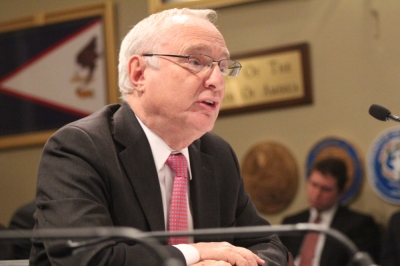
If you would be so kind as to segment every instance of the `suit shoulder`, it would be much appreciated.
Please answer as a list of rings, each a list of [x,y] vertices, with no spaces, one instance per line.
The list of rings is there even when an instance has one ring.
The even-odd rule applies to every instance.
[[[391,220],[396,221],[400,221],[400,211],[396,211],[398,212],[393,213],[390,219]]]
[[[86,145],[84,143],[89,137],[92,141],[97,139],[99,143],[103,142],[107,139],[111,139],[112,134],[113,130],[113,122],[115,113],[117,112],[120,106],[119,104],[115,104],[111,105],[108,105],[88,116],[70,123],[64,126],[59,129],[50,137],[46,143],[45,147],[52,147],[53,144],[57,146],[62,145]]]
[[[119,109],[121,105],[119,104],[111,104],[113,105],[109,105],[105,106],[97,111],[86,117],[71,123],[68,125],[83,126],[89,124],[91,125],[97,121],[97,122],[106,121],[113,117],[113,116]]]
[[[33,216],[36,208],[36,204],[34,200],[18,208],[14,213],[10,221],[9,228],[12,229],[30,229],[34,227],[35,222]]]
[[[90,115],[70,123],[60,128],[58,131],[62,131],[68,128],[79,128],[87,132],[97,132],[106,125],[110,125],[112,119],[114,115],[120,107],[120,104],[112,104],[106,106],[91,114]]]
[[[284,217],[283,221],[281,222],[284,224],[294,224],[303,222],[307,222],[309,217],[309,209],[305,209],[298,212],[288,216]]]
[[[377,227],[378,225],[372,215],[354,210],[352,210],[346,207],[339,207],[339,208],[335,215],[334,220],[335,221],[349,225],[348,221],[352,221],[351,224],[356,225],[370,226]]]
[[[349,216],[361,218],[366,219],[373,219],[372,215],[365,213],[350,209],[348,207],[344,207],[342,206],[338,208],[337,214],[340,215],[345,215],[349,217]]]

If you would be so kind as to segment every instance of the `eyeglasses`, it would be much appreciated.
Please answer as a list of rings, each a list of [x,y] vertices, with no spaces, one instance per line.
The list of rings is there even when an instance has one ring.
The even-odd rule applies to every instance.
[[[163,56],[181,58],[187,59],[186,64],[187,64],[187,68],[194,72],[198,73],[204,69],[211,68],[214,62],[217,63],[221,73],[227,76],[236,76],[239,74],[241,67],[242,67],[240,63],[234,60],[228,59],[215,60],[209,56],[201,54],[187,55],[188,56],[183,55],[161,54],[143,54],[143,56]]]

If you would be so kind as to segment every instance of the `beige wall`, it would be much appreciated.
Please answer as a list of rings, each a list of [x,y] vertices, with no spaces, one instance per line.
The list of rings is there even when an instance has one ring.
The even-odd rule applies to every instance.
[[[386,106],[395,113],[400,113],[397,107],[400,84],[400,35],[397,28],[400,23],[400,1],[388,0],[278,0],[275,1],[264,1],[219,9],[218,27],[224,35],[229,48],[233,54],[247,52],[300,42],[308,42],[311,47],[312,76],[314,99],[313,104],[302,106],[219,117],[214,131],[229,141],[237,153],[239,160],[243,160],[244,155],[253,144],[265,140],[274,140],[282,143],[291,150],[298,163],[300,175],[299,191],[291,205],[279,214],[265,216],[274,224],[279,223],[283,216],[305,207],[304,181],[305,163],[309,150],[319,140],[328,136],[336,136],[347,139],[358,148],[366,165],[366,158],[371,144],[381,131],[396,125],[392,122],[382,123],[368,116],[368,108],[373,102]],[[30,147],[17,149],[0,150],[0,223],[7,224],[13,211],[20,205],[34,198],[37,166],[40,159],[41,147]],[[4,20],[32,14],[41,11],[51,11],[93,2],[84,0],[65,0],[61,1],[47,0],[0,0],[0,20]],[[125,34],[130,26],[147,15],[147,0],[115,0],[116,12],[117,44]],[[352,208],[373,214],[379,222],[385,223],[392,212],[400,208],[387,203],[378,197],[365,179],[360,194],[351,205]],[[371,12],[376,11],[379,16],[378,24]]]

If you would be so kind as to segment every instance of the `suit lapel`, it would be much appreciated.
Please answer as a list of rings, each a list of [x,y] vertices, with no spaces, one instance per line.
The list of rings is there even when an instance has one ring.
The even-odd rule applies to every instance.
[[[338,265],[338,263],[337,261],[339,257],[339,262],[342,257],[344,246],[340,246],[340,244],[333,239],[327,236],[326,239],[325,243],[321,256],[320,263],[326,265],[324,264]],[[341,232],[342,232],[344,226],[346,228],[349,221],[346,219],[342,219],[342,213],[346,211],[345,210],[342,206],[338,206],[338,208],[335,213],[331,223],[330,228],[335,229]],[[338,247],[339,244],[340,250]]]
[[[214,228],[220,226],[220,213],[219,196],[217,179],[214,168],[214,159],[210,156],[200,151],[199,148],[201,139],[196,141],[189,148],[190,159],[191,165],[192,179],[190,182],[190,196],[194,229],[207,228]],[[196,236],[196,241],[200,241],[202,240]]]
[[[119,156],[121,163],[124,168],[145,215],[151,230],[154,231],[165,230],[163,209],[161,196],[161,192],[157,172],[149,143],[144,132],[128,104],[123,103],[120,109],[116,113],[114,117],[114,139],[121,144],[120,152]],[[193,219],[193,224],[195,229],[204,228],[214,228],[220,226],[220,214],[219,195],[217,179],[215,172],[214,159],[210,156],[200,151],[199,147],[201,140],[196,140],[189,148],[192,178],[190,182],[190,200]]]
[[[161,231],[165,230],[163,209],[162,203],[161,192],[157,172],[151,150],[150,145],[144,132],[128,104],[124,103],[114,117],[114,137],[116,141],[120,142],[122,146],[119,156],[122,165],[124,169],[141,206],[149,225],[151,231]]]
[[[347,219],[344,219],[342,218],[347,216],[342,214],[347,210],[344,207],[340,206],[339,206],[335,213],[331,223],[331,226],[329,227],[339,230],[343,230],[343,228],[346,228],[348,223]]]

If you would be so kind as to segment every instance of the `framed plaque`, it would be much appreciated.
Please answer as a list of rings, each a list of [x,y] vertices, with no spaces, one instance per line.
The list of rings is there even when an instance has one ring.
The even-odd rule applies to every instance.
[[[118,96],[113,18],[113,6],[111,2],[104,2],[55,12],[41,13],[18,19],[0,22],[0,125],[0,148],[8,148],[28,145],[43,144],[55,130],[68,123],[86,116],[105,105],[117,101]]]
[[[308,43],[302,43],[293,45],[238,55],[232,55],[231,58],[239,61],[242,65],[242,69],[238,76],[234,77],[226,77],[226,90],[220,113],[222,115],[263,109],[267,109],[312,103],[312,88],[310,58],[310,49]]]
[[[386,129],[378,135],[371,145],[368,157],[368,179],[369,183],[377,194],[377,195],[390,204],[400,205],[400,131],[400,127],[396,126]]]
[[[280,212],[286,208],[293,200],[298,190],[299,176],[297,162],[291,150],[279,142],[267,140],[253,145],[246,154],[241,165],[241,172],[243,177],[245,189],[249,194],[257,210],[265,214],[275,214]]]
[[[194,8],[215,8],[251,2],[259,1],[261,0],[148,0],[149,13],[154,13],[163,10],[173,8],[181,8],[185,7]]]

